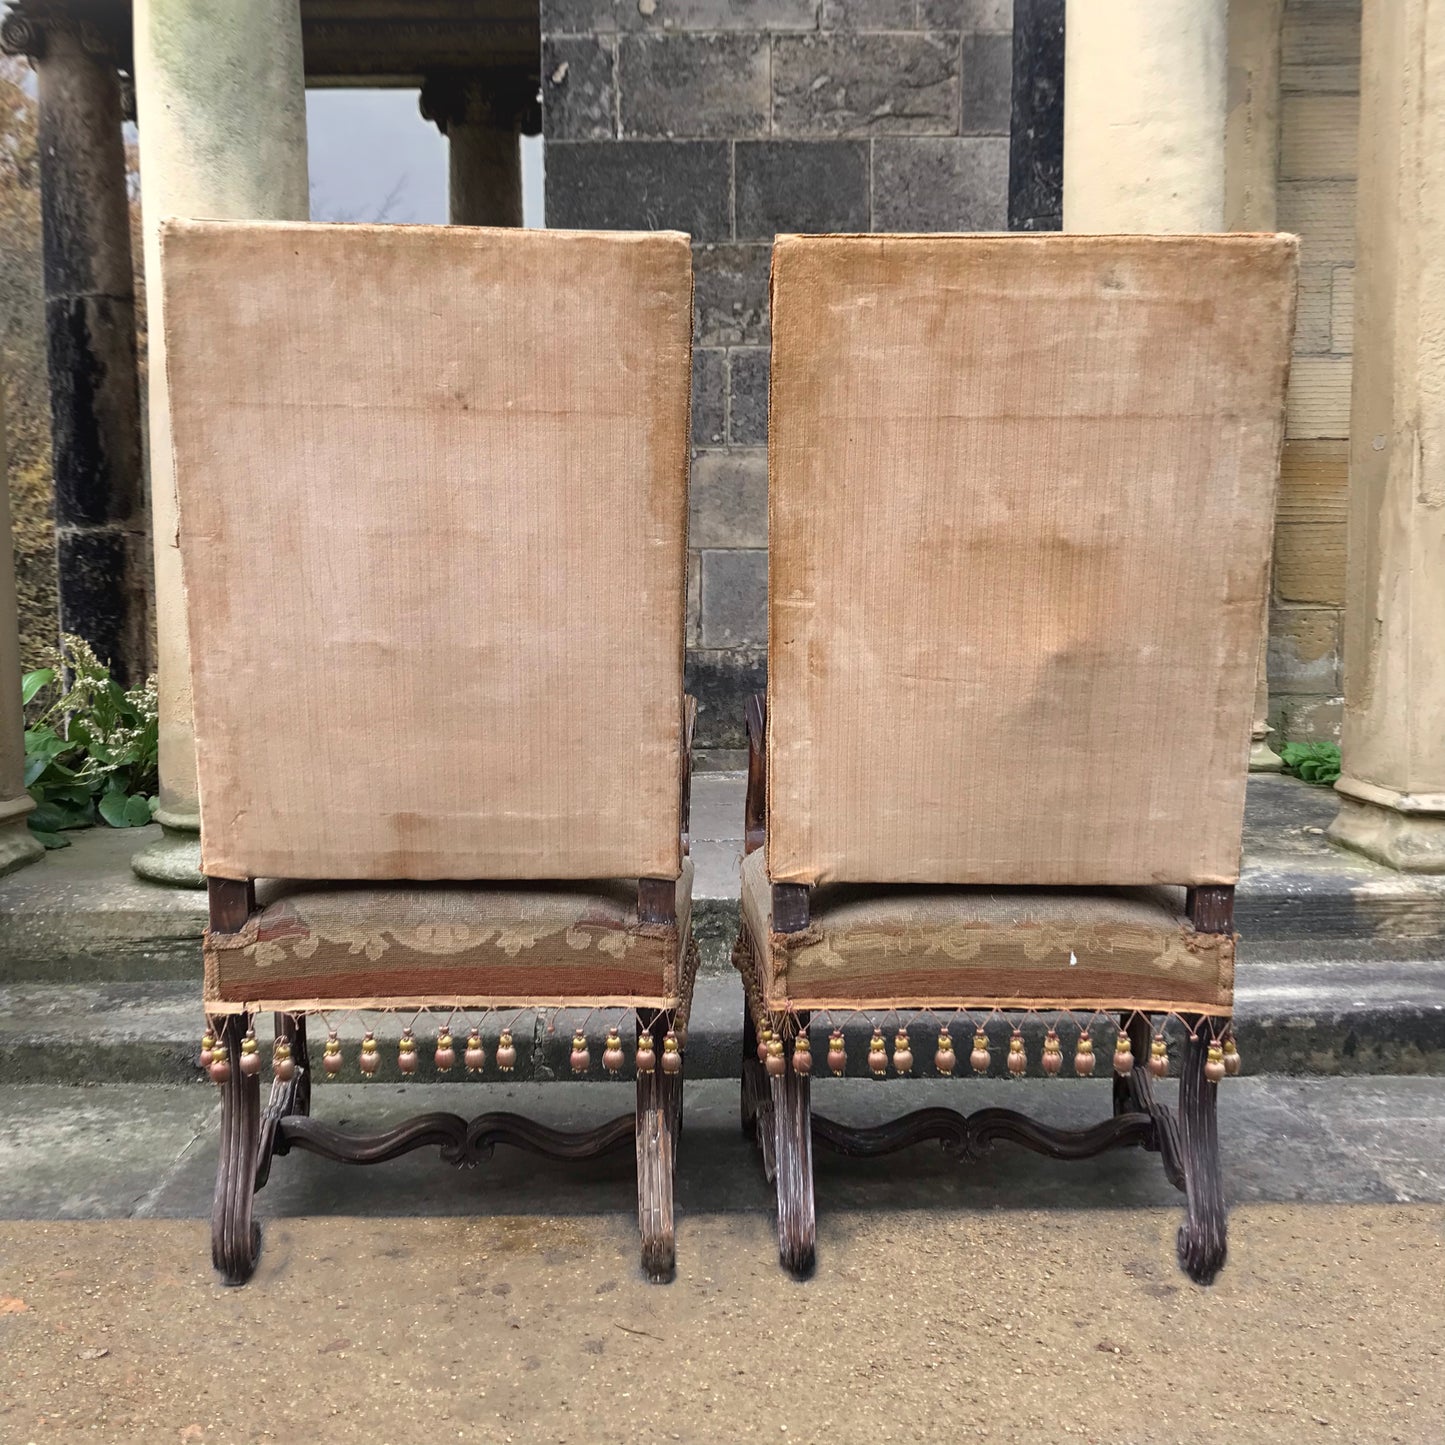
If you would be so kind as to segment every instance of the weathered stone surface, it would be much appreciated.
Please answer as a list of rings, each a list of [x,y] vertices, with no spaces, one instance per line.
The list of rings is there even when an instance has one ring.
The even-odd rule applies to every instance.
[[[917,24],[922,29],[965,31],[981,30],[1002,31],[1010,30],[1013,20],[1014,0],[919,0]]]
[[[722,445],[726,442],[727,369],[725,352],[719,349],[695,347],[693,353],[691,438],[693,445],[702,447]]]
[[[698,715],[694,745],[700,749],[741,748],[746,746],[744,711],[748,696],[766,690],[766,652],[760,648],[724,651],[692,650],[686,655],[685,688],[698,702]]]
[[[606,139],[615,135],[614,53],[608,42],[590,37],[544,39],[542,64],[543,132],[546,139]]]
[[[738,237],[771,240],[777,233],[867,231],[870,225],[868,143],[860,141],[740,141],[735,149],[735,222]]]
[[[648,0],[541,0],[541,28],[543,35],[652,31],[811,31],[816,27],[818,0],[658,0],[649,7]]]
[[[769,123],[769,45],[765,35],[670,35],[624,36],[619,44],[618,63],[621,131],[624,136],[643,138],[701,137],[736,138],[766,135]]]
[[[1004,137],[879,140],[873,146],[873,224],[875,230],[956,231],[999,230],[1006,226],[1009,141]]]
[[[718,244],[694,247],[694,303],[696,340],[703,345],[767,344],[769,337],[769,280],[771,245]]]
[[[701,593],[701,572],[700,553],[695,549],[696,538],[689,538],[695,547],[688,553],[687,598],[685,617],[685,646],[690,648],[698,645],[700,641]],[[692,489],[696,488],[696,466],[694,462]]]
[[[1271,690],[1282,695],[1334,696],[1340,692],[1340,633],[1338,612],[1332,608],[1308,608],[1278,607],[1272,616],[1268,652],[1268,674]]]
[[[822,0],[818,21],[819,30],[863,30],[908,31],[916,28],[916,8],[913,0]]]
[[[962,87],[961,132],[971,135],[1009,135],[1012,97],[1012,36],[1006,33],[966,34],[962,42]]]
[[[1292,522],[1277,526],[1274,551],[1274,585],[1276,595],[1281,601],[1339,606],[1344,602],[1346,528],[1344,522]]]
[[[1011,230],[1042,231],[1062,229],[1065,0],[1019,0],[1014,9],[1012,42],[1014,75],[1010,138],[1008,225]]]
[[[760,549],[704,550],[702,556],[702,643],[705,648],[730,648],[757,647],[765,644],[767,635],[767,552]]]
[[[955,36],[929,35],[833,33],[806,37],[780,37],[773,42],[773,127],[776,134],[809,137],[956,134],[959,122],[958,46]]]
[[[729,437],[731,444],[742,446],[766,445],[768,430],[768,388],[770,352],[765,348],[735,348],[729,354],[730,386]]]
[[[694,458],[691,473],[689,542],[694,548],[764,548],[767,544],[768,516],[768,471],[766,450],[703,451]]]
[[[676,229],[689,232],[695,241],[726,240],[730,227],[730,169],[727,143],[719,141],[663,142],[555,142],[547,147],[546,219],[549,226],[561,228],[630,229]]]

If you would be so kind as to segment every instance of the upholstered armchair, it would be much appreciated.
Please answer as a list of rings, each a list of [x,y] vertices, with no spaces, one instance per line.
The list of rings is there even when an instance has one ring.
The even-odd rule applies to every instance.
[[[215,1265],[231,1283],[251,1274],[260,1244],[251,1204],[275,1157],[298,1147],[340,1160],[371,1163],[431,1143],[456,1165],[479,1163],[499,1140],[572,1159],[635,1143],[644,1265],[658,1279],[673,1271],[672,1167],[687,1013],[694,971],[686,826],[690,715],[683,694],[691,300],[690,252],[685,236],[559,233],[420,227],[174,222],[163,233],[166,370],[180,511],[209,926],[204,947],[205,1062],[222,1089],[223,1123],[213,1231]],[[457,1070],[500,1079],[517,1066],[522,1018],[550,1020],[562,1009],[582,1010],[569,1061],[576,1076],[636,1075],[636,1109],[587,1135],[564,1135],[508,1114],[427,1114],[385,1134],[349,1135],[309,1116],[312,1077],[410,1076]],[[264,1012],[276,1016],[269,1060],[252,1026]],[[259,1099],[262,1069],[275,1077],[267,1105]]]
[[[1290,236],[784,237],[773,250],[770,434],[769,686],[749,709],[750,767],[738,963],[746,982],[743,1113],[777,1182],[780,1256],[798,1273],[814,1265],[813,1145],[867,1156],[936,1136],[968,1157],[1000,1137],[1064,1159],[1139,1144],[1156,1152],[1188,1201],[1179,1258],[1195,1280],[1210,1281],[1224,1262],[1226,1225],[1216,1129],[1216,1085],[1239,1061],[1231,1039],[1235,946],[1232,917],[1294,306],[1296,243]],[[880,1128],[849,1129],[811,1113],[811,1078],[826,1073],[970,1073],[1114,1075],[1111,1114],[1084,1132],[1055,1129],[1010,1110],[929,1109]],[[1155,1085],[1173,1067],[1180,1077],[1177,1109]],[[872,1030],[865,1048],[847,1037],[860,1020]],[[1165,1025],[1183,1034],[1171,1061]]]

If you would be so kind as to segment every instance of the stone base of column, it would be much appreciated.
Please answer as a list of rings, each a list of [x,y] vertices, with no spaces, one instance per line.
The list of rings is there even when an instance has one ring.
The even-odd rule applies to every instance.
[[[25,818],[21,817],[0,824],[0,877],[34,861],[44,854],[45,848],[30,831]]]
[[[1342,794],[1339,814],[1326,832],[1331,840],[1401,872],[1445,874],[1445,808],[1422,809],[1418,798],[1344,778],[1336,787]],[[1357,796],[1366,791],[1369,797]]]
[[[201,888],[206,885],[201,870],[199,819],[158,810],[154,817],[162,826],[162,837],[149,844],[134,855],[131,861],[132,870],[143,879],[173,887]]]
[[[1265,739],[1260,738],[1252,741],[1249,757],[1249,769],[1250,773],[1279,772],[1283,771],[1283,760],[1269,745]]]

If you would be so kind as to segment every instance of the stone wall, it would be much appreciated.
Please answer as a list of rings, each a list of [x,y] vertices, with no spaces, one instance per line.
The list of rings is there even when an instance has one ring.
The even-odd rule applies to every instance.
[[[699,746],[740,747],[744,698],[764,684],[766,635],[768,276],[771,237],[780,232],[998,230],[1007,226],[1012,0],[542,0],[546,221],[552,227],[677,228],[693,234],[696,279],[688,685],[700,699]]]
[[[1278,225],[1302,236],[1299,301],[1277,529],[1269,665],[1271,721],[1285,739],[1338,738],[1342,710],[1340,666],[1341,616],[1345,598],[1345,546],[1352,335],[1360,43],[1360,0],[1287,0],[1282,30]]]

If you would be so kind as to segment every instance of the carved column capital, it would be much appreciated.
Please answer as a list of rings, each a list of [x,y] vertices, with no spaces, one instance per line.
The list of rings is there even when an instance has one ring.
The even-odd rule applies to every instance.
[[[0,51],[38,61],[45,58],[52,42],[63,37],[78,45],[84,53],[96,59],[114,61],[118,58],[114,43],[101,27],[91,19],[77,15],[61,0],[12,0],[11,6],[0,25]]]
[[[419,104],[422,117],[433,122],[443,134],[449,134],[452,126],[468,125],[535,133],[540,122],[537,78],[529,72],[510,69],[471,71],[439,71],[428,75],[420,91]]]

